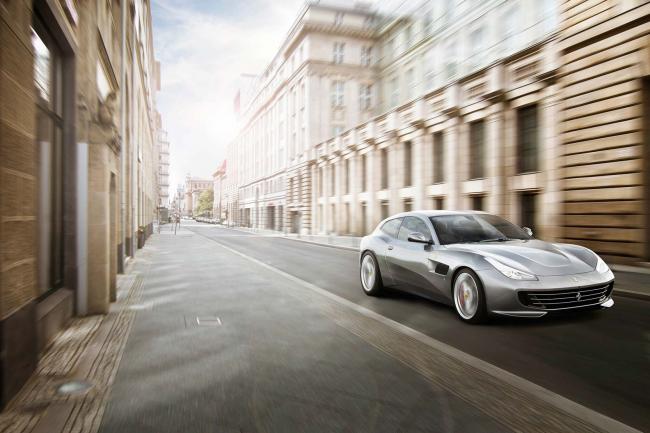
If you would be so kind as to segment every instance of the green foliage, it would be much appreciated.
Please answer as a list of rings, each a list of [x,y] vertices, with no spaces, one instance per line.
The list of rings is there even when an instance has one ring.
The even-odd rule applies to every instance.
[[[197,214],[200,215],[211,213],[213,208],[214,196],[213,190],[209,189],[211,190],[206,190],[201,193],[199,197],[197,209]]]

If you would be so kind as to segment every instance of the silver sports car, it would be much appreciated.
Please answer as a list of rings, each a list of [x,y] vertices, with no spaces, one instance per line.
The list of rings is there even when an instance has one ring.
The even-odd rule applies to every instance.
[[[601,258],[589,249],[577,245],[550,243],[533,238],[530,229],[520,227],[500,217],[482,212],[430,211],[418,211],[398,214],[383,220],[371,234],[363,238],[360,245],[360,274],[362,287],[367,295],[379,295],[384,287],[391,287],[411,292],[455,307],[458,316],[465,322],[480,323],[492,314],[525,317],[541,317],[549,312],[594,307],[610,307],[615,303],[611,297],[614,283],[614,275]]]

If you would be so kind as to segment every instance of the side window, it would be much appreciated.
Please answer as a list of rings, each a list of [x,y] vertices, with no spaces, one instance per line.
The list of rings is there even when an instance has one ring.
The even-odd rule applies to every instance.
[[[427,239],[432,240],[431,233],[426,223],[419,218],[415,217],[406,217],[399,231],[398,238],[400,240],[407,241],[409,233],[417,232],[422,233]]]
[[[402,220],[401,218],[396,218],[388,221],[383,224],[381,228],[381,231],[386,234],[396,239]]]

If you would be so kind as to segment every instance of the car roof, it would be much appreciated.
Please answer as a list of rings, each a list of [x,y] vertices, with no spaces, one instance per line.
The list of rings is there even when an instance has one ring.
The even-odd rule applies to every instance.
[[[449,210],[419,210],[413,211],[399,213],[391,216],[387,219],[397,218],[398,217],[413,216],[430,217],[446,215],[456,215],[479,214],[485,214],[487,213],[482,211],[466,210],[461,211]]]

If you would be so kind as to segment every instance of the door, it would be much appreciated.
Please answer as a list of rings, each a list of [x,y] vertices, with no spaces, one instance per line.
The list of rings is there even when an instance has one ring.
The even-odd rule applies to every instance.
[[[397,238],[387,254],[391,275],[397,288],[431,298],[439,299],[439,292],[436,288],[433,263],[429,259],[436,247],[432,245],[408,241],[408,235],[415,232],[422,233],[428,240],[432,240],[431,230],[423,219],[413,216],[405,217],[399,230]]]

